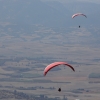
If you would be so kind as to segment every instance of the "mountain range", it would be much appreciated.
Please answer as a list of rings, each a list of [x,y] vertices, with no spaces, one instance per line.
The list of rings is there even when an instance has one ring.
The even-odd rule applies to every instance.
[[[100,24],[99,18],[100,14],[99,9],[100,11],[100,4],[93,3],[87,2],[69,2],[64,4],[60,2],[56,1],[44,1],[44,2],[40,0],[8,0],[0,0],[0,22],[9,22],[14,24],[18,24],[25,25],[25,24],[29,25],[34,24],[38,24],[53,27],[68,27],[77,25],[82,23],[83,26],[89,26],[93,25],[95,26],[99,26]],[[86,19],[82,17],[80,17],[73,19],[71,17],[74,13],[78,13],[79,12],[86,14],[88,18]]]

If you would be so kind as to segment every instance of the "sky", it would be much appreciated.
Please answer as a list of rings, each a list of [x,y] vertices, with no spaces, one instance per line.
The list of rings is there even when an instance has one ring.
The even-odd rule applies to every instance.
[[[100,3],[100,0],[70,0],[73,1],[85,1],[89,2]],[[63,0],[66,1],[68,0]]]
[[[58,1],[63,2],[67,2],[72,1],[70,2],[75,1],[84,1],[89,2],[100,3],[100,0],[41,0],[44,1]]]

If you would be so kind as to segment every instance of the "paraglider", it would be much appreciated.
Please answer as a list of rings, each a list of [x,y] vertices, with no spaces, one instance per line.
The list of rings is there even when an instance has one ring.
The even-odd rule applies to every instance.
[[[55,67],[59,65],[67,65],[65,66],[69,67],[74,71],[76,70],[69,64],[65,62],[56,62],[49,64],[44,70],[44,75],[45,77],[49,70],[50,70]]]
[[[85,14],[81,13],[77,13],[73,15],[72,14],[72,18],[76,17],[77,16],[83,16],[87,18],[87,16]],[[80,24],[79,27],[80,29]]]
[[[77,13],[73,15],[72,14],[72,18],[76,17],[77,16],[81,16],[79,15],[83,16],[87,18],[88,17],[84,14],[82,13]]]
[[[69,64],[65,62],[55,62],[50,64],[44,69],[44,76],[46,76],[46,75],[51,69],[60,65],[64,65],[70,68],[74,71],[76,70]],[[61,92],[61,88],[58,88],[58,91]]]

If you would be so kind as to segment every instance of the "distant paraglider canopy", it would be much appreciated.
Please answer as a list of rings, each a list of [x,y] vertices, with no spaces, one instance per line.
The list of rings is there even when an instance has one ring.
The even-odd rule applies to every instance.
[[[85,16],[87,19],[87,16],[85,14],[81,13],[77,13],[73,15],[72,14],[72,18],[76,17],[77,16]]]
[[[55,62],[50,64],[44,69],[44,76],[47,76],[45,75],[49,72],[48,71],[57,66],[61,65],[65,65],[69,67],[74,71],[76,70],[69,64],[65,62]]]

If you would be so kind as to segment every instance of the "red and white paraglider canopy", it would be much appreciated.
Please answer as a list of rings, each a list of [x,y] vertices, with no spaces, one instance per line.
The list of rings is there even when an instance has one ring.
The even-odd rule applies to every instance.
[[[57,66],[62,65],[67,65],[65,66],[69,67],[74,71],[76,70],[69,64],[65,62],[56,62],[49,64],[44,70],[44,76],[47,76],[45,75],[49,72],[48,71]]]
[[[77,13],[73,15],[72,14],[72,18],[76,17],[77,16],[81,16],[79,15],[84,16],[87,18],[87,16],[85,14],[81,13]]]

